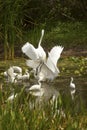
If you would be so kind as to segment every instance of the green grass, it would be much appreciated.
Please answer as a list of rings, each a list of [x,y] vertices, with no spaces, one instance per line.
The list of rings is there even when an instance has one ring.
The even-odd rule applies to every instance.
[[[1,71],[0,76],[2,82],[3,80],[3,84],[2,89],[0,85],[0,129],[1,130],[63,130],[61,129],[72,130],[74,129],[83,130],[81,129],[86,130],[87,128],[87,111],[86,107],[82,104],[79,105],[77,99],[80,97],[76,96],[74,101],[73,102],[69,96],[69,95],[60,93],[60,94],[57,100],[57,107],[55,103],[56,101],[56,99],[54,103],[53,104],[51,99],[46,103],[44,103],[44,106],[39,105],[35,104],[35,100],[30,94],[25,92],[25,88],[22,84],[21,87],[21,88],[17,85],[9,83],[8,85],[5,81],[5,80],[2,75],[2,72],[6,70],[9,66],[10,65],[18,65],[24,68],[25,70],[26,66],[25,61],[24,59],[16,59],[13,61],[1,61],[0,64]],[[86,74],[87,65],[86,61],[84,57],[71,57],[67,58],[61,58],[59,61],[58,65],[60,69],[61,73],[60,72],[60,77],[69,76],[71,75],[76,76],[85,76]],[[7,98],[9,97],[12,92],[13,88],[15,91],[15,93],[18,93],[18,96],[12,101],[14,102],[7,102]],[[30,102],[34,103],[35,107],[31,108],[29,104]],[[65,115],[64,117],[61,113],[61,111],[59,114],[57,110],[63,111]],[[78,71],[78,73],[75,73],[75,71]],[[80,68],[83,67],[83,69]]]
[[[82,129],[86,130],[87,122],[87,111],[84,109],[76,109],[76,106],[73,101],[71,101],[69,97],[66,96],[66,97],[60,95],[58,99],[57,100],[57,109],[54,102],[52,105],[51,100],[47,103],[45,103],[43,107],[39,107],[39,105],[37,105],[33,108],[31,109],[29,105],[30,100],[31,101],[33,102],[34,100],[30,95],[25,93],[24,88],[22,88],[17,97],[11,102],[5,102],[7,98],[9,95],[9,88],[8,91],[3,90],[5,91],[4,92],[0,91],[0,130],[20,130],[45,130],[43,129],[48,130],[64,129],[69,130],[74,129],[78,129],[78,130]],[[61,111],[59,114],[57,110],[63,111],[65,115],[64,117],[61,113]],[[8,88],[13,87],[11,84]],[[4,98],[3,96],[4,93]]]

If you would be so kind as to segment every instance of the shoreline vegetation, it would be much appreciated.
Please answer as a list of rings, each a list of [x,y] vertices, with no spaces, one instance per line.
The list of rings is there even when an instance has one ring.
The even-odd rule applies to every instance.
[[[39,28],[35,28],[35,29],[23,32],[23,37],[21,38],[21,42],[17,41],[15,42],[14,47],[14,58],[19,57],[23,56],[22,55],[21,47],[27,42],[29,42],[33,44],[33,45],[37,47],[40,35],[42,28],[46,29],[45,30],[45,35],[42,42],[42,45],[45,50],[51,50],[49,49],[53,47],[52,46],[56,45],[60,45],[64,46],[64,55],[69,56],[69,55],[86,56],[87,52],[87,24],[84,22],[59,22],[57,23],[56,24],[56,25],[52,27],[50,24],[50,26],[46,25],[43,27],[42,26]],[[0,45],[1,46],[0,49],[0,59],[4,59],[4,47],[2,43]],[[8,59],[10,59],[9,57]]]

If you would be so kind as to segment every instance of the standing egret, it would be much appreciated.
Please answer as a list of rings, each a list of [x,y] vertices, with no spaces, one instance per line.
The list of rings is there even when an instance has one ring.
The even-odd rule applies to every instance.
[[[73,77],[71,77],[70,86],[70,88],[75,89],[75,84],[73,82]]]
[[[14,83],[12,82],[17,82],[16,78],[17,76],[21,76],[22,74],[22,69],[18,66],[11,66],[8,70],[4,72],[4,76],[7,77],[9,82]]]

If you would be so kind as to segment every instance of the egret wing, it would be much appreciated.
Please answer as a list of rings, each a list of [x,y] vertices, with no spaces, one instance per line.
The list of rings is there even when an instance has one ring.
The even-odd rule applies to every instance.
[[[60,57],[62,50],[63,52],[63,47],[61,46],[54,46],[51,50],[49,54],[50,54],[51,59],[54,64],[57,65],[57,62]],[[49,57],[48,58],[49,60]]]
[[[26,60],[26,62],[27,66],[28,66],[34,69],[35,68],[37,68],[39,66],[40,62],[39,60]]]
[[[35,49],[34,46],[28,42],[22,47],[22,52],[26,54],[30,59],[34,60],[38,59],[38,55],[36,47]]]
[[[58,68],[53,62],[49,53],[48,54],[49,56],[47,60],[47,66],[48,66],[50,70],[52,70],[53,73],[59,73],[60,72]]]

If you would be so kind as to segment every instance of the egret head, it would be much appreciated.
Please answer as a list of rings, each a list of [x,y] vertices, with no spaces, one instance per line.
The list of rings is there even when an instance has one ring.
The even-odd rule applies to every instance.
[[[73,81],[73,77],[71,77],[71,81]]]
[[[44,34],[44,29],[42,29],[42,37]]]

